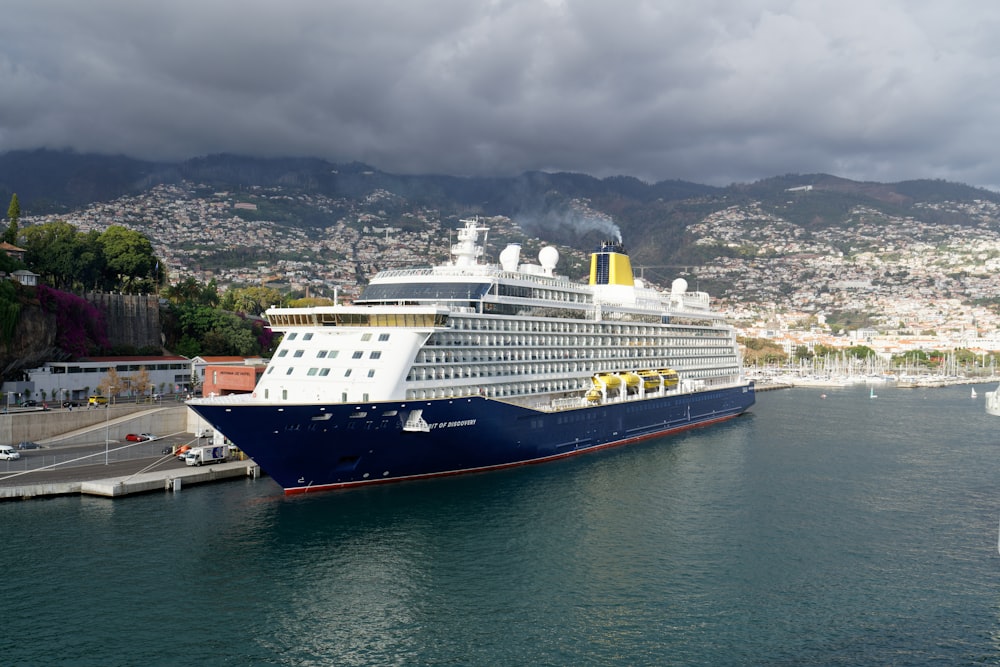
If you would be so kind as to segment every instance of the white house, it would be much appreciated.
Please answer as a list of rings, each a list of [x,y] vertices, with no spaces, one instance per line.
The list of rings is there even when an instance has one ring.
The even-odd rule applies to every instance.
[[[39,274],[36,274],[28,270],[20,269],[11,273],[12,278],[21,284],[27,286],[37,286],[38,282]]]

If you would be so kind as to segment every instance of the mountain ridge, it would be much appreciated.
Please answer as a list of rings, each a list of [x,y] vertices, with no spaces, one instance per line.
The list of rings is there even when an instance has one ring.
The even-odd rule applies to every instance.
[[[353,196],[377,186],[404,197],[430,199],[446,196],[468,206],[494,200],[504,206],[526,192],[555,189],[567,196],[623,197],[646,203],[658,200],[673,201],[716,195],[767,197],[795,187],[810,186],[818,190],[848,193],[853,196],[903,206],[911,202],[978,197],[1000,202],[1000,194],[983,188],[937,179],[916,179],[892,183],[856,181],[828,174],[788,174],[720,187],[673,179],[649,183],[625,174],[600,178],[577,172],[528,171],[518,175],[490,177],[437,174],[393,174],[362,163],[334,163],[318,158],[258,158],[244,155],[220,154],[197,157],[180,162],[153,162],[122,156],[47,149],[0,152],[0,198],[17,192],[23,204],[41,213],[57,212],[44,207],[72,207],[142,191],[156,184],[193,180],[210,185],[241,186],[274,186],[321,191],[332,195]]]
[[[443,218],[501,214],[518,222],[526,232],[579,249],[590,249],[596,240],[625,231],[634,244],[637,261],[649,264],[677,264],[701,260],[706,249],[693,247],[688,228],[722,209],[752,205],[810,231],[852,225],[859,208],[890,217],[969,226],[984,222],[961,207],[940,207],[940,202],[1000,202],[1000,193],[938,179],[919,179],[893,183],[859,182],[827,174],[786,174],[720,188],[676,179],[650,183],[628,176],[595,177],[582,173],[532,171],[509,177],[471,177],[435,174],[412,175],[387,173],[360,162],[339,164],[316,158],[260,158],[228,154],[204,156],[174,163],[143,161],[119,155],[102,155],[40,149],[0,153],[0,200],[7,201],[17,192],[23,215],[60,214],[97,202],[142,193],[159,184],[196,183],[208,193],[216,190],[250,194],[264,187],[320,195],[336,200],[357,202],[372,198],[374,193],[388,193],[392,197],[378,197],[378,213],[385,213],[385,224],[406,223],[408,214],[418,208],[437,210]],[[336,223],[337,210],[309,211],[300,208],[284,211],[281,225],[326,226]]]

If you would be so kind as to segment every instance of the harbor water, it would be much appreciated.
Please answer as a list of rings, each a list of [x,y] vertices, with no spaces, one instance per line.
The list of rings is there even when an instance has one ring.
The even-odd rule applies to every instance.
[[[751,414],[724,424],[568,460],[492,473],[286,498],[269,478],[224,483],[117,500],[76,496],[0,504],[0,555],[3,565],[0,659],[2,665],[783,665],[963,665],[1000,663],[1000,476],[1000,418],[984,414],[982,393],[971,399],[969,387],[910,389],[859,386],[761,392]]]

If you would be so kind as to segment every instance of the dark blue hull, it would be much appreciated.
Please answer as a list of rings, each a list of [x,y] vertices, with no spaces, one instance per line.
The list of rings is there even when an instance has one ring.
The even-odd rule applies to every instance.
[[[481,471],[549,460],[628,443],[729,419],[745,412],[756,400],[752,383],[743,386],[552,412],[540,412],[481,397],[364,404],[297,405],[201,403],[190,406],[246,453],[289,494],[367,484]],[[408,414],[419,409],[427,431],[404,430]]]

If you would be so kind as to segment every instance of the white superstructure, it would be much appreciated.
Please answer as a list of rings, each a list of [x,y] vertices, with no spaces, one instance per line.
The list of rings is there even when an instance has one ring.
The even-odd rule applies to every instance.
[[[280,403],[338,403],[446,398],[479,395],[545,410],[584,404],[587,392],[598,388],[601,401],[638,399],[653,391],[712,389],[744,382],[735,331],[710,310],[708,294],[688,291],[686,281],[676,279],[669,293],[662,293],[633,278],[629,260],[620,244],[606,243],[592,258],[590,284],[575,283],[555,273],[559,253],[553,247],[542,248],[537,265],[520,262],[520,246],[510,245],[500,255],[500,265],[481,263],[483,248],[478,239],[488,231],[470,219],[460,231],[450,264],[429,268],[379,272],[354,305],[301,308],[271,308],[266,313],[273,329],[285,335],[252,397],[241,399]],[[641,383],[637,389],[633,375],[668,369],[675,371],[680,383]],[[621,383],[606,380],[608,375],[621,377]]]

